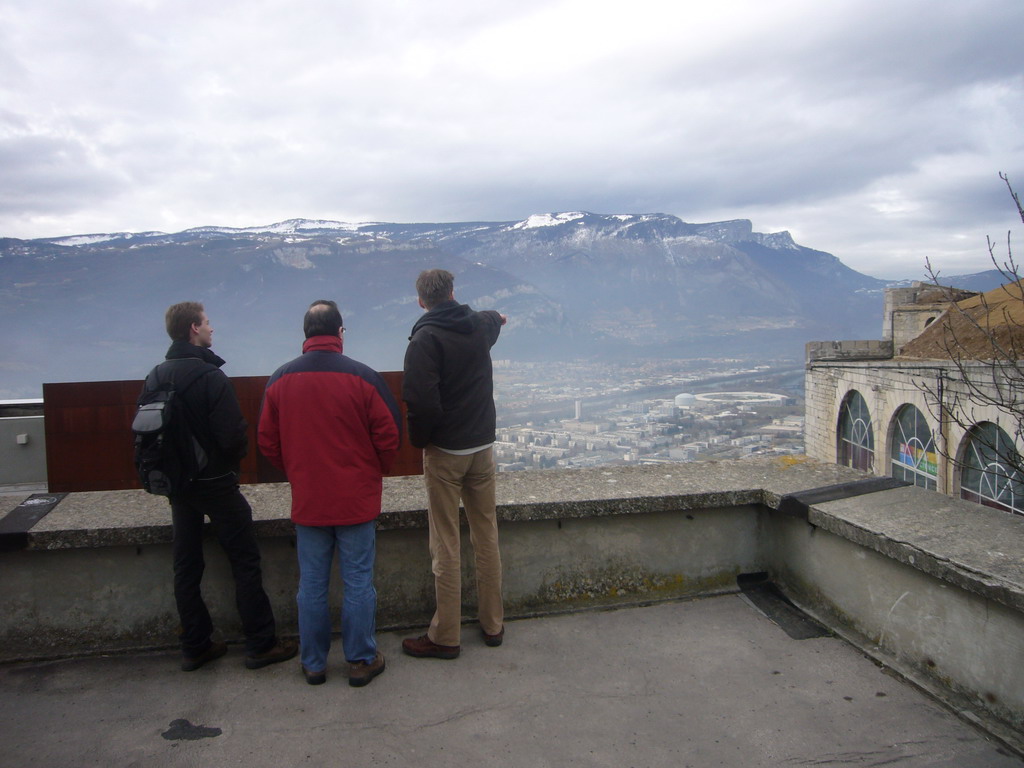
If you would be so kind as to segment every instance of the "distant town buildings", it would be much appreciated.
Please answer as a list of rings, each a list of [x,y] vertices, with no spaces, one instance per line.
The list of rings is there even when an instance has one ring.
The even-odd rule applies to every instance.
[[[678,390],[700,386],[707,378],[743,381],[771,378],[775,366],[744,367],[736,361],[701,361],[658,361],[612,369],[597,367],[585,370],[586,363],[561,364],[548,368],[540,364],[505,364],[496,373],[499,424],[496,457],[502,471],[564,467],[694,461],[712,458],[738,458],[755,454],[803,452],[802,418],[799,394],[753,391],[689,393]]]

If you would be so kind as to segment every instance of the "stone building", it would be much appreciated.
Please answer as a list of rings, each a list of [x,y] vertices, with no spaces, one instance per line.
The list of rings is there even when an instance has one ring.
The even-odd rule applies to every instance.
[[[886,291],[882,340],[811,342],[806,347],[806,454],[815,458],[836,462],[879,475],[889,475],[936,491],[1024,515],[1024,480],[1021,476],[1020,406],[1022,378],[1018,350],[1024,339],[1024,280],[981,294],[943,289],[926,283]]]

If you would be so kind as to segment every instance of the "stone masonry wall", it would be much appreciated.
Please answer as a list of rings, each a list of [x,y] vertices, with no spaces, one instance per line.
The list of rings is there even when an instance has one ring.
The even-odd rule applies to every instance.
[[[1013,417],[993,407],[982,407],[969,404],[966,390],[954,365],[949,362],[892,360],[888,361],[813,362],[808,364],[805,379],[806,414],[805,433],[805,450],[808,456],[825,461],[838,461],[838,427],[842,402],[853,389],[863,396],[870,414],[875,453],[872,471],[879,476],[889,475],[891,458],[890,447],[897,413],[904,404],[913,404],[921,412],[936,435],[936,445],[943,456],[959,457],[964,448],[968,430],[950,422],[940,426],[935,393],[941,390],[947,408],[960,401],[963,420],[970,424],[990,421],[1000,426],[1012,437],[1014,433]],[[959,494],[959,477],[955,461],[939,456],[938,489],[950,494]],[[975,381],[984,381],[988,372],[985,365],[975,365],[972,375]]]

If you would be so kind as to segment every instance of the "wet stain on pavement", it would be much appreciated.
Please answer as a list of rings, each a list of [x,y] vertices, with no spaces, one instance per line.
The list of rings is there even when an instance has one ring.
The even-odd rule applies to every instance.
[[[206,738],[212,738],[221,735],[223,731],[219,728],[196,725],[191,724],[187,719],[176,719],[170,723],[169,729],[161,734],[164,739],[169,740],[186,740],[191,741]]]

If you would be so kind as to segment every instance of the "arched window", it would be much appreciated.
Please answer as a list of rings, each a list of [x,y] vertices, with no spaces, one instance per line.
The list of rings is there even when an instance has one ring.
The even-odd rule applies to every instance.
[[[840,410],[838,463],[865,471],[871,471],[873,462],[874,446],[870,415],[863,397],[859,392],[852,390],[844,399]]]
[[[891,476],[931,490],[937,489],[937,458],[934,442],[934,435],[922,413],[914,406],[908,404],[899,409],[894,423],[890,446],[891,464]]]
[[[968,435],[962,459],[963,466],[961,476],[961,498],[992,507],[1024,515],[1024,480],[1020,472],[1021,458],[1006,432],[992,422],[983,422],[972,428]]]

